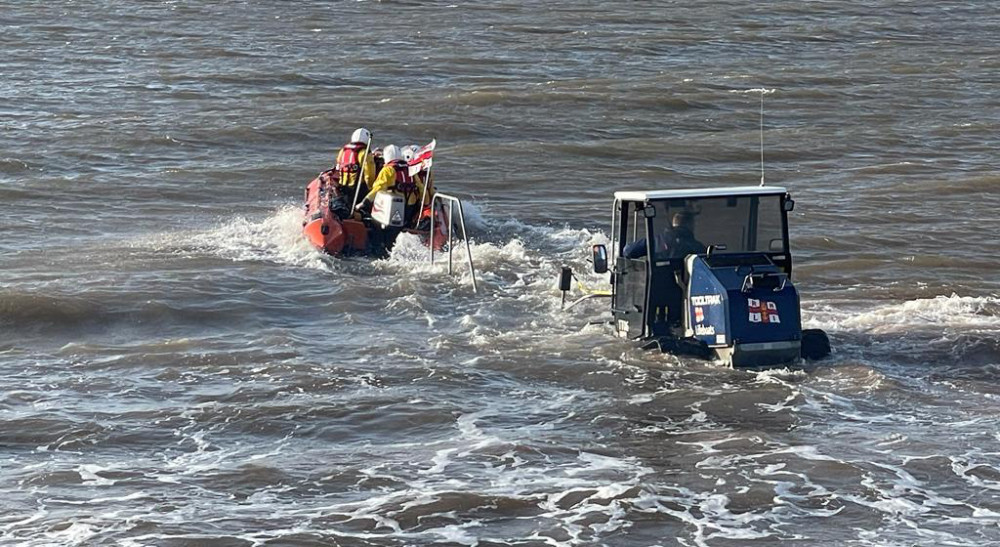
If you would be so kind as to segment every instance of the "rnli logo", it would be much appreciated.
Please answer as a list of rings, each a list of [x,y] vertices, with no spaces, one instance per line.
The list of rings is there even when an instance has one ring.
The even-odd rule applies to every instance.
[[[749,322],[754,323],[771,323],[776,324],[781,322],[776,303],[771,301],[765,301],[749,298],[748,301]]]
[[[695,318],[695,322],[698,323],[702,323],[704,320],[704,312],[702,307],[695,307],[694,312]]]

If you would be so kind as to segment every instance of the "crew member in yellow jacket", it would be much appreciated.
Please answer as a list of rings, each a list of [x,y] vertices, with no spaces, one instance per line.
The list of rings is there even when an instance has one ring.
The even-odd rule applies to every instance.
[[[410,175],[408,162],[404,158],[401,150],[395,145],[388,145],[384,150],[385,165],[379,173],[370,191],[356,209],[368,212],[373,204],[375,197],[379,192],[386,191],[403,197],[405,206],[403,227],[384,227],[384,240],[386,249],[391,250],[396,238],[403,228],[413,226],[420,209],[420,203],[423,192],[423,182],[418,175]]]
[[[358,128],[352,135],[349,143],[342,147],[338,154],[335,168],[339,174],[338,186],[342,197],[348,204],[352,204],[356,194],[359,200],[368,193],[375,178],[376,171],[374,159],[368,148],[371,142],[371,134],[366,128]],[[360,189],[356,186],[360,181]]]
[[[431,207],[435,191],[433,180],[433,175],[430,169],[423,169],[418,174],[424,186],[424,199],[421,210],[418,214],[419,217],[416,223],[416,229],[419,231],[428,231],[430,226]],[[401,148],[404,158],[408,163],[412,163],[412,160],[417,157],[420,147],[414,143]]]

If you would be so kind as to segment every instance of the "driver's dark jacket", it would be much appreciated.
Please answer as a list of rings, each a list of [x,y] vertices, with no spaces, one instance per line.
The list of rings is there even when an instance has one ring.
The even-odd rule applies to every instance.
[[[690,254],[705,253],[705,246],[695,238],[691,230],[683,227],[677,227],[665,232],[663,236],[654,238],[654,259],[682,258]],[[623,254],[626,258],[637,259],[646,256],[647,251],[646,238],[642,238],[625,246]]]

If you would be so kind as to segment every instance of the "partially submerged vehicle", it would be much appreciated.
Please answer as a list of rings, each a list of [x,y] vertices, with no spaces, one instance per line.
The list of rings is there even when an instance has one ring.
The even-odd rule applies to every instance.
[[[647,342],[645,346],[672,353],[718,359],[733,367],[754,367],[778,365],[802,358],[817,359],[830,355],[828,335],[817,329],[802,329],[799,295],[792,283],[792,257],[789,243],[787,217],[795,203],[783,187],[764,186],[615,192],[609,253],[606,245],[593,246],[594,272],[611,274],[611,294],[590,294],[572,303],[599,296],[610,296],[614,330],[620,336]],[[573,272],[564,267],[560,289],[568,291]]]

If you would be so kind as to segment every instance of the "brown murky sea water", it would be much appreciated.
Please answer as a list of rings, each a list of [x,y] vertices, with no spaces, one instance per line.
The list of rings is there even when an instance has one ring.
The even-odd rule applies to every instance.
[[[1000,244],[1000,12],[991,1],[758,2],[138,2],[8,2],[0,12],[0,545],[421,546],[561,546],[984,545],[1000,543]],[[587,244],[607,240],[612,191],[759,183],[759,93],[765,88],[765,177],[797,198],[791,231],[805,323],[831,332],[834,357],[802,368],[749,372],[644,352],[591,321],[607,317],[599,304],[561,313],[554,280],[562,264],[586,271]],[[317,254],[299,236],[302,190],[358,125],[373,129],[377,144],[438,141],[437,185],[466,200],[481,291],[472,293],[467,272],[450,278],[409,235],[387,261],[339,260]]]

